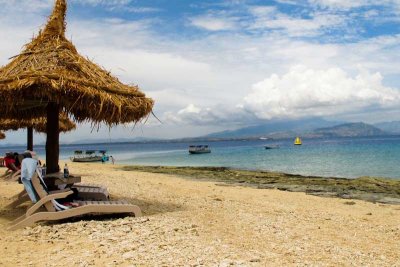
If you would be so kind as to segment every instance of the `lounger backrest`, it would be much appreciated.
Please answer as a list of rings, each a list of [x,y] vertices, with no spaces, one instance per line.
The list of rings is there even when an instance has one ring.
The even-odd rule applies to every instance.
[[[38,168],[32,178],[32,184],[37,194],[41,199],[45,197],[50,194],[48,193],[47,187],[41,174],[42,173],[40,169]],[[45,208],[49,211],[53,211],[51,212],[57,211],[66,210],[70,208],[60,204],[58,201],[54,200],[50,201],[52,202],[48,202],[45,204]]]
[[[35,172],[31,180],[33,187],[36,193],[39,197],[41,199],[47,196],[48,194],[44,187],[41,183],[39,176],[37,172]],[[44,205],[47,210],[52,212],[56,211],[56,210],[53,204],[49,202],[48,202]]]

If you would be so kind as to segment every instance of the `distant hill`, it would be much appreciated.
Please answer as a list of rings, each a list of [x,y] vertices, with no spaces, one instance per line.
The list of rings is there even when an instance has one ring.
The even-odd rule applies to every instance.
[[[373,136],[377,136],[388,135],[389,133],[378,128],[375,126],[360,122],[358,123],[348,123],[339,125],[332,127],[320,128],[316,129],[311,133],[315,136],[328,137],[352,137]]]
[[[134,137],[136,138],[116,138],[88,139],[84,139],[76,141],[70,142],[65,142],[61,143],[64,145],[75,144],[101,144],[120,143],[138,143],[155,142],[160,141],[160,139],[150,138],[138,137]],[[43,146],[46,143],[42,143]]]
[[[292,120],[288,121],[278,120],[266,122],[265,124],[242,128],[236,130],[226,131],[214,133],[204,136],[206,138],[237,138],[260,137],[264,137],[268,136],[278,138],[292,137],[298,134],[314,130],[316,128],[325,127],[329,127],[337,125],[344,122],[339,122],[329,121],[319,118],[307,118],[309,119]]]
[[[384,131],[394,134],[400,134],[400,121],[393,121],[391,122],[386,122],[378,123],[374,124],[374,126]]]

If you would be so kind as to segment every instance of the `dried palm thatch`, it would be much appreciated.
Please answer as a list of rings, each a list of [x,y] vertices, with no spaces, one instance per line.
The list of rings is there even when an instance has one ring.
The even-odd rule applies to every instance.
[[[37,132],[46,133],[47,117],[40,117],[42,118],[29,119],[31,120],[25,119],[10,119],[0,120],[0,130],[7,131],[11,130],[14,131],[18,130],[22,128],[33,128]],[[68,118],[68,117],[65,113],[61,113],[59,121],[59,131],[65,133],[76,129],[76,124]]]
[[[5,135],[3,132],[0,132],[0,140],[5,139],[6,136]]]
[[[124,85],[107,71],[85,58],[79,55],[73,44],[65,38],[65,30],[66,26],[65,19],[67,7],[66,0],[56,0],[54,9],[45,27],[23,50],[19,55],[12,57],[12,61],[0,70],[0,99],[2,103],[0,107],[0,119],[29,119],[46,116],[47,120],[46,133],[47,131],[46,150],[47,168],[48,172],[55,172],[59,170],[58,162],[59,156],[59,112],[62,111],[74,117],[75,121],[91,121],[97,124],[104,122],[110,126],[121,123],[137,122],[150,114],[154,103],[152,99],[148,98],[135,86]]]
[[[0,98],[5,104],[0,106],[0,118],[25,118],[42,117],[46,115],[46,107],[50,102],[55,103],[68,114],[72,114],[76,121],[85,121],[89,120],[95,123],[103,122],[111,126],[120,123],[137,122],[151,113],[154,102],[139,90],[138,86],[124,85],[107,71],[85,58],[79,55],[73,44],[65,38],[65,18],[67,6],[65,0],[56,0],[55,8],[46,25],[32,41],[24,47],[23,51],[18,55],[13,57],[11,62],[0,69]]]

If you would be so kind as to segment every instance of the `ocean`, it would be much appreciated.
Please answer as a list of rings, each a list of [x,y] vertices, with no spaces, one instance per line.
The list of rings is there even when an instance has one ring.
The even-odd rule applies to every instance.
[[[113,156],[118,164],[137,165],[191,166],[208,166],[229,167],[241,169],[275,171],[296,174],[330,177],[339,177],[354,178],[364,176],[384,177],[396,179],[400,179],[400,136],[391,136],[389,137],[347,138],[323,139],[305,139],[302,146],[293,146],[293,140],[281,140],[277,141],[263,140],[252,140],[204,142],[196,143],[177,142],[169,143],[163,142],[141,143],[116,143],[81,145],[63,145],[60,149],[60,158],[67,161],[75,150],[107,150],[109,155]],[[211,154],[189,155],[188,150],[188,145],[208,144],[212,150]],[[24,146],[17,147],[0,147],[0,155],[8,151],[14,151],[23,152]],[[45,157],[44,146],[36,146],[35,149],[41,158]],[[264,145],[279,145],[278,149],[265,150]]]

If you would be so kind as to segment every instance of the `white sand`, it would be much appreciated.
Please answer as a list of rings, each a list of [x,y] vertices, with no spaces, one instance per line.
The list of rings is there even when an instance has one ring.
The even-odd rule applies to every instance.
[[[18,184],[0,181],[0,266],[116,266],[193,266],[197,265],[212,266],[278,266],[282,265],[301,266],[400,266],[400,206],[376,204],[355,200],[355,205],[346,205],[347,200],[310,196],[303,193],[294,193],[271,190],[226,186],[209,182],[193,181],[167,175],[120,171],[118,166],[85,164],[70,164],[71,172],[83,175],[83,182],[102,184],[108,187],[113,198],[123,198],[142,207],[144,216],[139,218],[129,217],[97,221],[90,217],[85,220],[58,224],[40,224],[32,228],[10,232],[6,230],[6,224],[24,212],[29,203],[16,210],[8,210],[4,208],[23,187]]]

